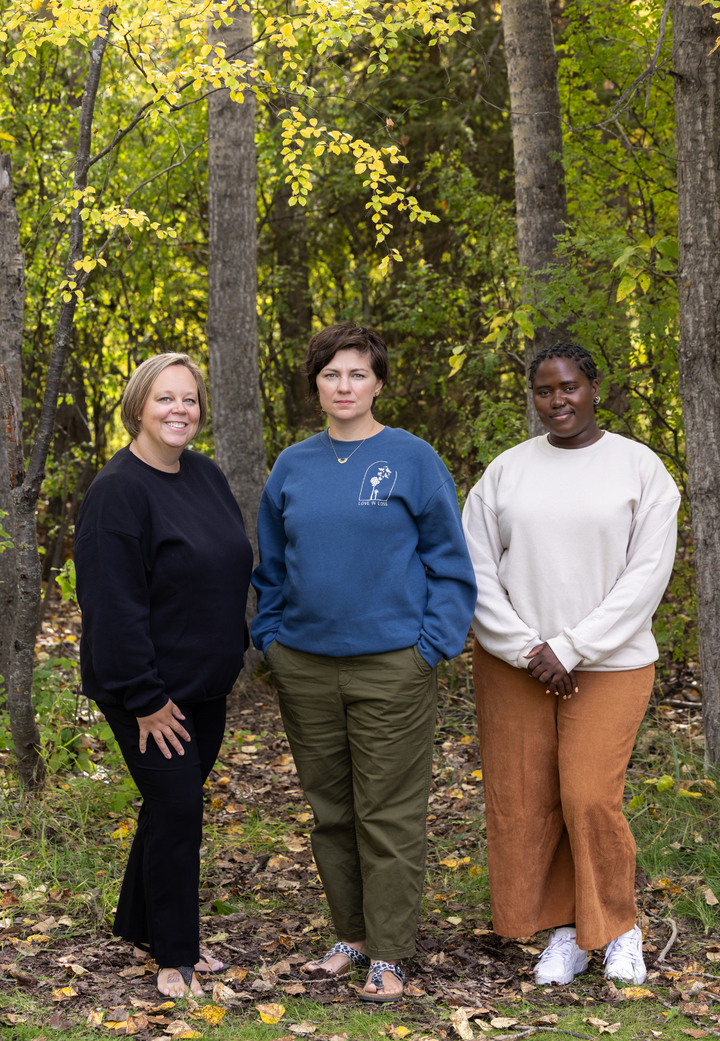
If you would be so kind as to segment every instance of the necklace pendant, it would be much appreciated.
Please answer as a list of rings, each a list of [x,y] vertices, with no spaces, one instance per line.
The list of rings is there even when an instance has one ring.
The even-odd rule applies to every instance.
[[[338,462],[341,464],[343,464],[347,462],[349,457],[343,458],[342,459],[338,457]]]

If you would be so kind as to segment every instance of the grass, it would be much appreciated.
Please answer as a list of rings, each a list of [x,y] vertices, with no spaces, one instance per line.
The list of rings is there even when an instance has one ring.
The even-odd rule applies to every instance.
[[[306,1021],[317,1027],[313,1037],[444,1039],[459,1037],[450,1019],[459,1007],[493,1007],[469,1028],[475,1036],[502,1037],[529,1029],[545,1014],[559,1017],[552,1029],[538,1026],[534,1037],[557,1036],[557,1031],[598,1038],[600,1028],[584,1021],[591,1017],[620,1025],[612,1036],[621,1039],[684,1041],[687,1030],[717,1031],[720,994],[691,995],[692,981],[712,983],[696,973],[720,970],[706,955],[719,938],[720,859],[716,851],[720,808],[719,778],[705,770],[696,725],[678,724],[654,709],[642,728],[628,774],[625,803],[638,846],[638,865],[648,879],[639,895],[643,923],[648,923],[647,949],[658,954],[670,931],[661,919],[674,919],[681,931],[668,963],[676,974],[658,972],[647,984],[655,998],[622,1001],[607,991],[599,960],[569,988],[531,989],[531,957],[522,946],[491,936],[484,834],[484,810],[467,668],[449,666],[442,682],[442,713],[429,818],[428,872],[422,906],[421,938],[425,952],[409,969],[424,992],[399,1006],[363,1006],[346,990],[322,1003],[308,986],[306,996],[287,995],[280,984],[268,994],[258,991],[232,1006],[217,1028],[193,1017],[183,1001],[173,1010],[206,1037],[248,1039],[292,1038],[290,1027]],[[98,1006],[99,976],[91,974],[84,995],[69,1002],[52,1000],[63,950],[120,952],[120,947],[107,941],[133,825],[135,791],[112,744],[101,739],[102,728],[84,727],[83,764],[95,762],[95,773],[54,773],[41,800],[19,803],[8,756],[0,780],[0,956],[41,982],[29,990],[7,976],[0,983],[0,1019],[18,1041],[58,1036],[89,1040],[109,1031],[83,1025],[88,1011]],[[287,950],[321,949],[332,940],[326,903],[310,857],[308,807],[284,758],[281,726],[272,704],[253,705],[245,722],[227,739],[208,789],[208,810],[202,859],[203,919],[206,935],[222,935],[238,917],[254,923],[242,943],[231,936],[230,954],[251,943],[259,949],[247,962],[250,982],[257,983]],[[27,936],[51,918],[67,920],[52,929],[52,943],[35,951]],[[261,1023],[255,1005],[280,1001],[286,1011],[277,1024]],[[518,1020],[513,1027],[492,1028],[490,1020],[499,1016]],[[268,856],[284,860],[276,872],[265,870]],[[142,1038],[163,1036],[160,1025]],[[468,957],[478,963],[466,971]]]

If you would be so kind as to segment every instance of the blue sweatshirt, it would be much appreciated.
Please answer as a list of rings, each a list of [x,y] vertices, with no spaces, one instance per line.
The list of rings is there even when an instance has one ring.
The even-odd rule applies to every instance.
[[[264,653],[274,640],[296,650],[337,657],[387,652],[418,644],[421,655],[434,667],[442,657],[451,658],[462,651],[475,606],[476,584],[464,538],[453,480],[440,458],[428,444],[402,429],[386,428],[364,442],[332,442],[346,464],[339,464],[326,430],[285,450],[277,460],[265,488],[259,509],[258,530],[261,561],[251,578],[258,595],[258,613],[252,624],[253,641]]]

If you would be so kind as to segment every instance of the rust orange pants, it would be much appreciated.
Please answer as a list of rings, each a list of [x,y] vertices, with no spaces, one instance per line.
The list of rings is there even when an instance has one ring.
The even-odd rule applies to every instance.
[[[636,846],[622,809],[625,773],[639,725],[646,710],[654,679],[654,665],[622,672],[577,672],[579,692],[568,701],[547,692],[545,685],[483,650],[475,640],[473,667],[486,804],[488,862],[494,932],[507,937],[529,936],[540,930],[576,922],[578,946],[587,950],[600,947],[633,927],[636,917],[634,885]]]

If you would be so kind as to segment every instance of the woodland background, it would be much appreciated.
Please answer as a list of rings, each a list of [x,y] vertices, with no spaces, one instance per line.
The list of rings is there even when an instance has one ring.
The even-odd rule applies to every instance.
[[[712,123],[715,26],[709,9],[690,2],[594,2],[440,4],[350,8],[232,9],[208,31],[208,7],[194,5],[185,24],[171,2],[118,5],[59,3],[51,30],[42,4],[21,0],[4,4],[4,73],[0,94],[0,141],[11,162],[19,241],[12,253],[12,189],[4,189],[4,360],[19,403],[9,457],[12,487],[5,492],[9,547],[0,559],[7,596],[0,603],[0,652],[25,763],[25,784],[42,769],[29,701],[35,632],[57,575],[72,553],[72,527],[84,492],[97,471],[125,441],[117,410],[124,383],[135,364],[158,350],[188,351],[209,370],[213,402],[212,421],[194,446],[223,464],[251,529],[267,470],[283,447],[322,428],[321,415],[307,400],[299,364],[313,329],[348,318],[378,327],[390,345],[393,376],[378,405],[379,421],[405,427],[433,444],[454,474],[461,500],[492,457],[527,436],[525,365],[541,345],[566,335],[593,350],[602,371],[601,425],[639,440],[659,453],[685,494],[676,571],[655,625],[664,661],[698,666],[698,627],[691,529],[679,367],[677,140],[680,45],[672,21],[699,41],[705,79],[692,103]],[[706,665],[706,725],[717,728],[720,682],[713,656]],[[706,533],[719,507],[698,480],[697,518]],[[720,624],[714,586],[705,593],[706,644]],[[696,441],[718,454],[712,414],[696,423]],[[693,408],[713,394],[705,372],[695,366]],[[398,181],[363,179],[389,153]],[[700,575],[711,574],[718,549],[712,536]],[[14,458],[18,440],[30,456],[26,479]],[[715,328],[700,349],[715,358]],[[714,730],[709,759],[720,754]]]

